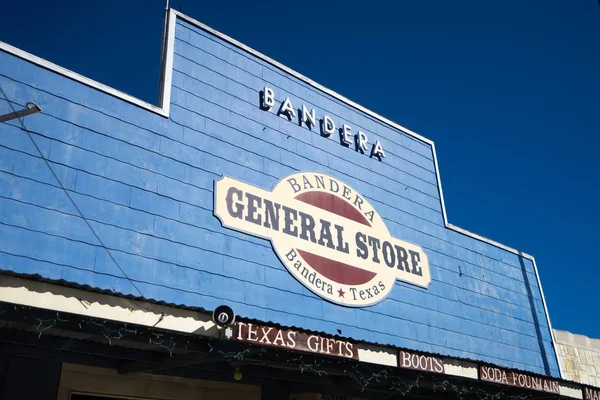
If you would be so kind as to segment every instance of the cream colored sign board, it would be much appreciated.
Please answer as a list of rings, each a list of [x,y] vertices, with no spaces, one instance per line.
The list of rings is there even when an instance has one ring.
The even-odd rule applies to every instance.
[[[271,192],[228,177],[223,177],[215,182],[214,213],[225,227],[270,240],[278,257],[292,275],[312,292],[332,302],[346,306],[361,307],[375,304],[387,297],[397,280],[427,288],[431,280],[427,256],[420,247],[391,236],[383,220],[368,201],[348,185],[333,177],[322,173],[299,172],[280,179]]]

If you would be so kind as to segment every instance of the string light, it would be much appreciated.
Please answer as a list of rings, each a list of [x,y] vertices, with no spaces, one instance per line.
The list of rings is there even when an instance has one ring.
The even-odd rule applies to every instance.
[[[168,351],[170,356],[172,356],[174,348],[175,348],[176,344],[176,342],[171,339],[171,345],[167,346],[162,338],[165,335],[160,333],[154,332],[150,332],[151,336],[149,338],[149,343],[156,345],[165,349]],[[154,336],[157,339],[153,339]]]
[[[237,352],[225,352],[221,350],[215,350],[213,346],[209,343],[207,343],[207,344],[209,348],[209,352],[213,352],[222,356],[222,361],[230,361],[234,360],[241,361],[244,359],[245,355],[249,353],[251,350],[249,347],[241,351]]]
[[[286,360],[287,363],[292,362],[298,362],[296,366],[300,369],[301,373],[303,373],[306,371],[311,372],[319,376],[327,375],[327,371],[322,368],[322,363],[317,362],[308,364],[309,363],[305,363],[302,356],[301,357]]]
[[[473,388],[471,387],[468,388],[463,386],[460,387],[451,382],[447,380],[443,381],[434,383],[433,387],[435,391],[436,390],[442,390],[446,391],[453,390],[456,394],[459,399],[463,399],[466,395],[473,392]]]
[[[69,319],[61,318],[61,313],[45,310],[38,310],[39,315],[31,315],[37,310],[31,307],[2,303],[0,307],[0,313],[7,320],[11,310],[25,312],[9,316],[22,318],[24,322],[28,321],[38,334],[38,339],[49,330],[53,328],[61,330],[65,335],[65,329],[70,330],[77,326],[80,331],[89,332],[92,327],[99,329],[101,335],[112,345],[112,341],[123,339],[133,335],[147,335],[149,343],[164,349],[172,356],[177,344],[172,335],[155,331],[151,328],[141,327],[137,329],[130,329],[126,323],[98,320],[87,317],[79,317],[69,314]],[[374,372],[364,372],[365,364],[351,360],[334,360],[325,358],[308,363],[303,356],[289,351],[275,352],[275,356],[286,357],[286,363],[296,368],[302,373],[306,372],[320,376],[329,375],[327,367],[333,367],[333,371],[340,372],[340,366],[344,367],[343,374],[349,377],[359,385],[362,393],[370,387],[380,390],[388,390],[392,394],[407,395],[419,386],[425,375],[419,374],[413,379],[403,379],[397,375],[399,369],[388,367],[384,367]],[[434,391],[454,392],[458,399],[465,400],[475,397],[479,400],[533,400],[533,396],[525,392],[506,389],[495,391],[486,390],[473,383],[468,384],[460,380],[454,381],[449,379],[437,380],[432,377]],[[220,355],[221,361],[230,362],[241,362],[254,349],[249,345],[244,350],[227,352],[222,350],[218,350],[210,343],[216,339],[208,338],[201,338],[209,347],[209,352]],[[244,377],[241,369],[238,365],[233,371],[233,379],[240,380]],[[185,348],[190,342],[190,338],[185,341]],[[264,360],[262,364],[268,366],[268,361]],[[256,354],[261,358],[265,354],[261,353]],[[287,355],[296,357],[290,359]]]
[[[361,392],[363,392],[368,386],[374,382],[380,382],[382,379],[387,378],[388,372],[386,368],[382,369],[378,372],[372,373],[370,377],[367,378],[358,368],[360,364],[356,363],[353,367],[353,371],[349,370],[344,370],[344,372],[358,383],[361,387]]]
[[[416,380],[404,380],[396,376],[392,376],[392,385],[390,391],[401,394],[402,396],[406,396],[409,393],[415,388],[419,388],[419,381],[422,375],[418,375]]]
[[[107,340],[110,346],[112,343],[112,339],[121,339],[128,335],[137,333],[137,330],[127,329],[126,323],[125,326],[117,329],[111,329],[107,327],[104,323],[99,323],[93,320],[91,320],[88,322],[101,328],[101,333]]]
[[[433,385],[434,390],[454,391],[459,399],[471,398],[474,393],[479,400],[498,400],[502,399],[519,400],[529,400],[533,398],[530,394],[517,394],[515,393],[511,394],[507,393],[505,389],[502,389],[497,392],[492,392],[484,390],[480,388],[476,388],[472,385],[466,385],[459,383],[452,382],[448,380],[436,382]]]
[[[56,326],[57,321],[66,322],[68,322],[68,320],[62,319],[60,317],[58,311],[55,318],[51,319],[45,319],[35,318],[35,320],[39,322],[36,324],[34,324],[34,328],[38,331],[38,338],[40,338],[45,331]],[[47,322],[49,324],[45,326],[44,326]]]

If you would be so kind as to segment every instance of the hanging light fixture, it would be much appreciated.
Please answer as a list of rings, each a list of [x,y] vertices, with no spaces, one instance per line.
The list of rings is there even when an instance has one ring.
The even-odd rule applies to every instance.
[[[242,379],[243,378],[243,374],[240,367],[236,367],[234,371],[233,376],[234,380],[238,381]]]
[[[41,108],[36,104],[32,102],[28,102],[25,109],[17,111],[14,111],[8,114],[0,115],[0,123],[30,115],[41,111]]]

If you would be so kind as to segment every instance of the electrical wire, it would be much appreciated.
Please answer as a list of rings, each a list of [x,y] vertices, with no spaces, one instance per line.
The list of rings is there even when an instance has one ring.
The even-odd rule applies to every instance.
[[[58,183],[60,187],[76,210],[79,215],[86,224],[102,248],[106,251],[110,258],[133,287],[139,294],[143,300],[147,300],[140,289],[136,285],[133,280],[129,277],[113,256],[111,252],[107,247],[93,228],[89,221],[84,216],[82,212],[65,187],[53,169],[50,163],[46,158],[34,139],[31,133],[25,126],[24,122],[21,117],[18,118],[22,130],[25,131],[40,156],[55,179]],[[4,90],[0,86],[0,91],[14,113],[16,111],[11,102],[8,98]]]

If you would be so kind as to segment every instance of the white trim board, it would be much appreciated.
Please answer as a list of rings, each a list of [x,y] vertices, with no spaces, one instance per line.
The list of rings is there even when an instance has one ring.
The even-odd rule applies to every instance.
[[[159,103],[160,107],[164,113],[164,116],[168,118],[170,113],[172,77],[173,71],[174,47],[175,40],[176,22],[177,18],[175,14],[167,10],[165,14],[165,30],[163,39],[161,63],[160,69],[161,73],[161,78],[159,84]]]
[[[128,323],[178,332],[218,338],[218,329],[212,320],[212,316],[207,313],[203,313],[171,307],[99,293],[5,275],[0,275],[0,301],[25,306],[103,319]]]
[[[145,109],[166,117],[168,116],[163,109],[159,107],[146,102],[140,99],[108,86],[86,77],[41,58],[24,51],[8,44],[0,41],[0,50],[18,57],[46,69],[103,92]]]
[[[100,319],[132,324],[213,338],[221,338],[221,331],[214,323],[209,313],[189,310],[120,297],[109,294],[101,293],[8,275],[0,275],[0,302],[42,309]],[[398,364],[399,348],[363,343],[358,344],[358,361],[401,368]],[[445,365],[443,374],[478,380],[478,367],[482,362],[465,360],[440,355]],[[581,389],[575,383],[574,390],[579,389],[578,395],[566,394],[581,399]],[[429,354],[415,351],[414,355],[425,355]]]
[[[161,76],[159,84],[159,106],[153,105],[135,97],[66,69],[48,61],[0,41],[0,51],[4,51],[49,70],[84,84],[164,117],[169,118],[176,21],[178,18],[211,34],[220,39],[233,45],[302,81],[322,92],[383,123],[431,146],[444,223],[446,228],[520,256],[532,261],[542,300],[547,321],[553,342],[556,342],[549,315],[546,302],[534,257],[518,250],[451,224],[448,220],[442,186],[438,160],[434,142],[358,104],[259,52],[222,33],[217,31],[194,19],[173,9],[169,9],[165,16],[166,31],[163,40],[163,48],[161,60]],[[560,368],[560,358],[556,354],[557,362]]]

